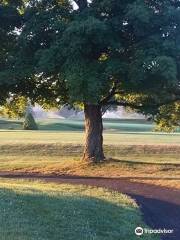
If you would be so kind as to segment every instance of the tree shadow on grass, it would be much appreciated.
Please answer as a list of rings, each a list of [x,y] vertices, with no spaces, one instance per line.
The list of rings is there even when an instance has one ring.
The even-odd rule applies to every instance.
[[[158,177],[152,176],[154,177],[146,176],[148,177],[144,176],[141,177],[135,176],[111,177],[86,176],[67,174],[60,175],[56,174],[47,174],[45,175],[40,173],[22,172],[14,172],[4,171],[0,171],[0,178],[21,179],[34,179],[32,180],[39,179],[52,181],[60,181],[64,180],[64,181],[68,180],[72,181],[76,180],[80,180],[84,181],[93,180],[96,182],[98,180],[113,182],[113,181],[121,183],[124,181],[125,181],[129,184],[131,180],[175,180],[179,181],[180,179],[180,177]],[[131,184],[135,184],[135,182],[131,182]],[[160,186],[158,187],[162,189],[163,187]],[[144,185],[146,184],[142,183],[140,184]],[[166,189],[168,188],[166,186],[166,188],[164,187]]]
[[[141,217],[137,209],[133,206],[113,203],[109,201],[94,197],[84,196],[80,194],[69,195],[67,187],[67,194],[60,194],[53,192],[46,194],[32,188],[25,189],[23,192],[4,189],[0,189],[1,202],[0,203],[0,239],[7,240],[78,240],[118,240],[123,239],[134,240],[136,239],[134,231],[137,225],[142,225]],[[143,237],[142,239],[146,240],[154,239],[150,237]]]
[[[163,165],[176,167],[180,167],[180,161],[179,163],[167,162],[169,163],[163,162],[151,162],[145,161],[131,160],[127,160],[119,159],[111,158],[107,160],[107,163],[119,163],[131,165],[138,165],[136,164],[140,165],[139,164],[143,165],[141,164],[146,165],[158,165],[156,166],[160,165],[159,166]]]
[[[180,190],[174,190],[164,187],[147,184],[143,183],[135,182],[131,182],[132,178],[114,178],[88,177],[74,176],[66,175],[68,176],[56,177],[51,177],[53,176],[45,177],[41,176],[37,177],[31,176],[30,179],[41,179],[47,182],[54,182],[62,184],[66,183],[71,184],[78,184],[90,186],[102,187],[106,188],[127,194],[136,200],[142,211],[143,212],[144,220],[147,224],[153,228],[165,228],[174,230],[174,234],[167,234],[162,236],[163,240],[180,240],[180,233],[179,229],[180,223]],[[114,224],[114,220],[119,223],[124,217],[122,219],[122,212],[120,215],[120,208],[116,206],[112,209],[113,215],[113,219],[108,219],[108,223]],[[92,214],[92,219],[98,215],[97,209],[100,207],[95,207],[93,198],[89,198],[94,207],[90,207],[85,203],[81,202],[80,206],[86,206]],[[124,238],[118,238],[114,237],[113,240],[119,239],[125,240],[123,239],[133,240],[137,239],[133,234],[128,237],[128,235]],[[118,217],[114,219],[114,213],[118,213]],[[125,212],[130,216],[132,210]],[[109,205],[109,201],[105,208],[107,210]],[[105,216],[100,214],[99,217],[106,218]],[[102,214],[104,210],[101,207],[100,211]],[[103,201],[100,200],[100,205],[104,204]],[[103,224],[103,228],[106,229],[106,225]],[[98,240],[107,238],[104,238],[99,237]],[[135,219],[132,223],[136,224]],[[14,176],[15,179],[20,177]],[[75,221],[80,217],[76,216],[77,217]],[[133,226],[130,231],[133,231]],[[41,203],[41,196],[39,200]],[[118,227],[122,230],[121,226]],[[28,176],[24,177],[28,179]],[[146,234],[146,239],[148,239]],[[98,222],[97,220],[94,222]],[[112,238],[107,239],[109,240]]]
[[[48,130],[55,131],[67,131],[67,132],[73,131],[77,132],[75,131],[82,131],[84,130],[84,126],[82,124],[78,124],[77,122],[72,123],[64,122],[65,123],[60,122],[58,123],[48,123],[40,125],[39,129],[45,131],[50,131]]]

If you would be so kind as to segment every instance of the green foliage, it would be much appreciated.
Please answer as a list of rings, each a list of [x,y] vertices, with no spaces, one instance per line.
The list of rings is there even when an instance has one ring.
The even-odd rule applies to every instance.
[[[167,105],[160,107],[159,112],[156,117],[155,120],[157,124],[156,128],[154,129],[157,131],[162,131],[171,132],[176,130],[178,126],[179,128],[180,126],[180,102],[175,102],[175,103]]]
[[[32,240],[36,239],[41,240],[47,239],[56,240],[58,239],[65,240],[69,239],[73,240],[96,239],[111,240],[123,238],[130,240],[134,240],[134,229],[140,224],[143,228],[147,227],[142,220],[141,213],[135,201],[130,198],[126,195],[116,192],[111,192],[106,189],[92,187],[63,184],[45,183],[38,181],[9,180],[5,179],[0,182],[1,203],[0,208],[1,213],[0,220],[2,236],[6,239],[16,239],[23,240],[27,239]],[[160,238],[149,235],[150,236],[142,236],[141,240],[157,240]],[[24,235],[29,236],[24,238]]]
[[[23,129],[26,130],[38,130],[38,127],[32,114],[30,111],[27,111],[26,116],[25,114],[25,119],[23,123]]]
[[[26,110],[28,103],[28,99],[22,96],[11,96],[4,104],[0,109],[0,115],[10,118],[23,118],[25,115]]]
[[[111,105],[112,100],[120,103],[124,106],[128,106],[140,112],[158,117],[160,107],[176,101],[180,99],[180,27],[180,2],[172,0],[157,1],[133,0],[94,0],[86,5],[87,1],[76,1],[79,5],[79,9],[75,10],[72,6],[72,1],[66,0],[42,0],[38,1],[28,1],[21,13],[22,19],[19,34],[14,39],[17,43],[11,58],[11,68],[5,71],[0,68],[0,82],[4,85],[12,83],[10,90],[30,98],[34,101],[44,105],[54,103],[58,105],[68,104],[72,106],[86,104]]]
[[[21,27],[21,17],[18,8],[22,5],[22,1],[18,0],[1,0],[0,3],[0,87],[1,91],[0,98],[0,103],[4,102],[4,101],[9,95],[9,91],[14,89],[12,89],[15,83],[12,69],[13,69],[12,63],[13,57],[13,53],[16,47],[16,40],[17,40],[15,31],[14,30],[19,27]]]

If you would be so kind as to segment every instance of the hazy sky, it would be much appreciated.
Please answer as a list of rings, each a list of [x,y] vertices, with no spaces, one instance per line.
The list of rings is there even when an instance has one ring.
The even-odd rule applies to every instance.
[[[73,5],[74,9],[77,9],[78,7],[76,3],[72,0]],[[88,0],[89,3],[93,1],[89,0]]]
[[[78,8],[77,4],[73,1],[72,1],[74,9],[77,9]]]

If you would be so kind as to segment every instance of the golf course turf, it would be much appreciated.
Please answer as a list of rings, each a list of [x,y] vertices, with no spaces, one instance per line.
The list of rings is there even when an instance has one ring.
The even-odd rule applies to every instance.
[[[1,198],[0,205],[1,210],[0,221],[0,239],[13,240],[60,240],[67,240],[73,239],[86,240],[117,240],[122,239],[135,240],[135,235],[134,231],[137,226],[145,227],[138,207],[134,201],[125,195],[115,192],[111,192],[102,188],[89,187],[73,185],[60,185],[52,183],[46,183],[35,181],[12,180],[0,179],[0,194]],[[143,237],[141,239],[154,240],[159,238],[149,235]]]
[[[60,234],[62,240],[89,239],[136,240],[137,236],[133,233],[136,226],[143,226],[142,218],[152,228],[161,227],[165,224],[167,228],[173,227],[176,231],[173,239],[179,240],[178,223],[179,202],[172,202],[180,196],[180,157],[180,133],[156,133],[149,131],[152,125],[150,124],[145,127],[143,121],[133,123],[128,121],[125,129],[126,123],[121,121],[119,125],[125,128],[121,132],[117,121],[105,121],[104,148],[107,159],[104,163],[98,165],[83,163],[81,160],[84,137],[82,121],[73,121],[65,126],[62,120],[57,124],[53,121],[41,123],[39,131],[23,131],[17,128],[21,125],[19,121],[11,128],[12,121],[5,121],[0,123],[0,173],[1,201],[0,209],[3,213],[1,220],[2,224],[0,240],[56,240]],[[122,208],[113,201],[116,196],[123,205],[124,214],[129,216],[121,218]],[[146,235],[141,239],[158,239],[158,235]],[[133,130],[138,125],[140,131],[126,131],[129,127]],[[132,197],[137,203],[126,196],[122,195],[121,192]],[[167,235],[161,239],[170,240]],[[175,219],[171,221],[173,210]],[[71,219],[70,211],[75,212]],[[66,211],[67,205],[69,205],[69,211]],[[62,211],[68,213],[63,216]],[[172,196],[166,200],[167,195]],[[131,216],[132,222],[127,217]],[[97,204],[97,198],[101,205]],[[72,231],[75,227],[78,231]],[[143,214],[141,218],[140,209]],[[80,186],[75,185],[77,182]],[[96,187],[104,187],[100,189]]]

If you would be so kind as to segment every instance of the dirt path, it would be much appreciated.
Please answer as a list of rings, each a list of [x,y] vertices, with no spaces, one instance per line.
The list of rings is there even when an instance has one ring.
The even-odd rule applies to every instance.
[[[38,180],[41,179],[48,182],[55,182],[60,184],[65,183],[79,184],[83,184],[93,186],[105,187],[109,189],[118,191],[127,194],[136,200],[136,201],[140,207],[143,214],[144,220],[151,228],[156,229],[173,229],[175,233],[171,234],[161,235],[161,240],[180,240],[180,190],[175,190],[168,188],[161,187],[142,183],[133,182],[129,179],[119,178],[111,179],[113,178],[106,178],[69,176],[51,176],[31,175],[8,173],[0,173],[0,177],[11,178],[22,178]]]

